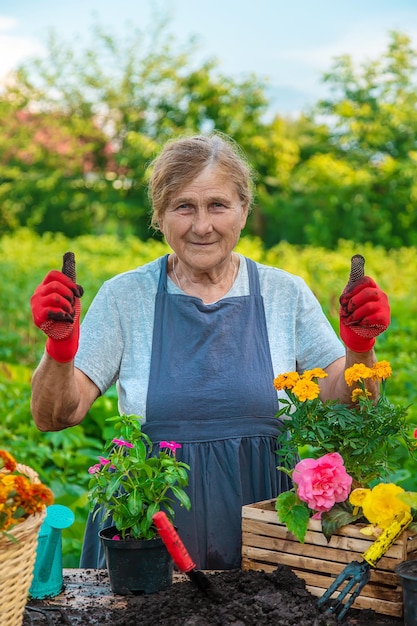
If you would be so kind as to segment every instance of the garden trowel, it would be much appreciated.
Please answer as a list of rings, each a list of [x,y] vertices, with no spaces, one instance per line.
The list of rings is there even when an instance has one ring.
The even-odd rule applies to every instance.
[[[217,591],[214,590],[211,582],[208,577],[201,571],[196,569],[196,565],[191,558],[180,537],[164,512],[161,511],[153,515],[152,519],[157,529],[159,534],[174,562],[180,571],[184,572],[196,586],[201,591],[211,599],[217,601],[221,599]]]

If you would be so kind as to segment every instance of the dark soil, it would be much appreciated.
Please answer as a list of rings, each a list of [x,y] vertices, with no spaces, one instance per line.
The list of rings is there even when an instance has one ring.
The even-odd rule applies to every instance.
[[[219,597],[213,600],[196,588],[188,579],[174,584],[168,590],[154,594],[130,596],[112,596],[110,591],[106,604],[100,603],[100,595],[86,603],[76,602],[60,607],[50,601],[31,601],[29,606],[45,611],[45,615],[26,609],[23,626],[46,624],[80,626],[262,626],[335,626],[339,623],[333,615],[326,614],[317,607],[317,599],[306,590],[304,581],[300,580],[287,566],[279,566],[273,573],[235,570],[208,574],[213,590]],[[403,626],[403,619],[376,614],[369,610],[351,610],[343,623],[346,626]],[[66,595],[75,598],[77,594],[68,590]]]

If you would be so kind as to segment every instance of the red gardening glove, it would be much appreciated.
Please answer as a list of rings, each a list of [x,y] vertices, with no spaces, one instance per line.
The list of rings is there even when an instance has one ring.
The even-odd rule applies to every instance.
[[[46,350],[51,357],[60,363],[64,363],[72,361],[78,349],[79,333],[79,321],[81,308],[80,299],[83,293],[83,288],[75,283],[75,261],[73,253],[69,252],[64,255],[64,261],[62,272],[55,270],[50,271],[40,285],[36,288],[31,300],[31,306],[34,323],[47,335]]]
[[[364,259],[359,255],[355,255],[352,259],[352,265],[349,281],[340,298],[340,308],[339,312],[340,322],[340,336],[347,347],[356,352],[366,352],[372,349],[375,343],[375,337],[382,333],[388,328],[390,321],[390,308],[387,295],[379,288],[372,278],[363,275]]]

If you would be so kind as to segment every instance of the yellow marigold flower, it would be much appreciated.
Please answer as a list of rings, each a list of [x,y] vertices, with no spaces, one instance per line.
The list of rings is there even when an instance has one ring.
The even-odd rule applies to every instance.
[[[299,374],[296,372],[288,372],[290,373],[279,374],[274,380],[274,386],[276,390],[292,389],[296,383],[300,378]]]
[[[16,462],[12,455],[6,451],[4,450],[0,450],[0,469],[5,469],[8,471],[14,471],[16,468]]]
[[[354,404],[355,403],[360,399],[358,398],[367,397],[372,397],[372,393],[366,389],[365,392],[360,388],[356,388],[352,390],[351,399]]]
[[[383,360],[376,363],[372,366],[373,378],[379,381],[385,380],[392,375],[392,369],[390,364],[387,360]]]
[[[396,516],[402,512],[410,513],[411,507],[395,496],[400,493],[404,493],[404,489],[392,483],[380,483],[366,494],[361,505],[364,515],[371,524],[376,524],[379,528],[384,529],[388,527]]]
[[[0,487],[2,487],[10,492],[13,488],[14,490],[15,480],[16,476],[12,475],[4,474],[4,475],[0,473]]]
[[[351,386],[356,382],[372,377],[373,373],[372,369],[368,367],[363,364],[356,363],[351,367],[346,369],[344,373],[346,383]]]
[[[324,378],[328,376],[329,375],[320,368],[315,368],[311,370],[307,370],[303,373],[302,378],[306,380],[311,380],[315,378]]]
[[[292,390],[293,392],[301,402],[308,400],[312,400],[316,399],[319,395],[320,389],[317,383],[313,381],[309,380],[300,379],[294,386]]]

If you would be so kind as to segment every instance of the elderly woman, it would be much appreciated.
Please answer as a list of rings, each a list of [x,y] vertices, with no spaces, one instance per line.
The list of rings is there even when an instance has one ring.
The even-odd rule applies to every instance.
[[[299,277],[255,262],[234,252],[252,203],[252,172],[237,146],[228,139],[215,133],[209,136],[184,137],[168,143],[152,165],[150,196],[153,207],[152,225],[162,232],[173,253],[108,280],[99,290],[84,319],[79,338],[79,286],[62,272],[51,271],[31,297],[34,322],[48,334],[45,354],[33,377],[32,413],[39,430],[60,430],[80,423],[97,397],[117,382],[120,413],[144,416],[144,429],[153,441],[174,440],[183,444],[177,455],[191,467],[189,491],[193,509],[178,508],[175,521],[183,540],[199,569],[226,569],[240,566],[242,505],[276,496],[288,488],[287,477],[276,470],[279,460],[276,444],[278,397],[271,381],[280,373],[321,367],[329,376],[320,381],[322,399],[335,398],[347,403],[351,398],[342,373],[355,362],[373,365],[375,339],[364,337],[354,325],[373,326],[377,318],[379,332],[389,325],[389,307],[385,294],[367,277],[351,293],[345,291],[341,332],[345,348],[336,335],[311,291]],[[95,524],[88,520],[81,565],[85,567],[104,566]],[[54,326],[68,330],[61,339],[53,332]]]

